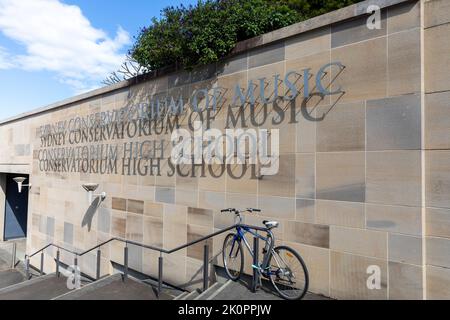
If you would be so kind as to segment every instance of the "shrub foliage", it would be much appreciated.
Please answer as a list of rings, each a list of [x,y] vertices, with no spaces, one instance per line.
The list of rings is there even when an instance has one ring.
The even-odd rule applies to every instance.
[[[195,6],[188,6],[168,7],[163,10],[159,19],[153,18],[149,27],[144,27],[136,38],[130,54],[137,62],[148,70],[153,70],[174,65],[189,69],[199,65],[203,65],[215,62],[228,55],[239,41],[245,40],[339,8],[362,0],[203,0],[199,0]]]

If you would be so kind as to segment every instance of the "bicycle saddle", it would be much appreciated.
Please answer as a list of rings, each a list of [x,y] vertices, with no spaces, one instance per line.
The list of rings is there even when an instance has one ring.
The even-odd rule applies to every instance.
[[[267,220],[263,221],[263,224],[269,229],[277,228],[279,226],[279,222],[275,221],[265,221]]]

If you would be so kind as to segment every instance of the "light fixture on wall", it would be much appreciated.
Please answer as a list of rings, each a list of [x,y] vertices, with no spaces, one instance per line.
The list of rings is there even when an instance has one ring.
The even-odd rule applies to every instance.
[[[99,185],[100,184],[90,183],[86,183],[88,184],[83,184],[82,186],[88,193],[88,201],[90,205],[93,203],[93,198],[96,197],[100,197],[100,200],[103,201],[105,200],[107,195],[106,192],[103,192],[99,194],[94,194],[94,192],[98,189]]]
[[[22,193],[23,187],[27,187],[31,188],[31,184],[22,184],[28,179],[24,177],[17,177],[12,179],[17,183],[18,187],[18,192],[21,193]]]

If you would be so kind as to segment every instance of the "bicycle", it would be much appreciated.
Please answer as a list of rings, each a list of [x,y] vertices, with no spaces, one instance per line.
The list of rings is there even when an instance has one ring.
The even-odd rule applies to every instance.
[[[248,233],[265,242],[265,246],[263,250],[263,259],[262,264],[252,267],[257,270],[260,276],[270,280],[273,286],[280,296],[287,300],[299,300],[303,298],[308,291],[309,281],[309,274],[305,263],[299,254],[291,248],[286,246],[279,246],[275,247],[275,238],[272,230],[279,226],[278,221],[263,221],[265,228],[261,230],[267,234],[265,237],[252,230],[249,226],[242,225],[242,213],[248,212],[253,213],[261,212],[261,210],[249,208],[241,211],[234,208],[221,210],[222,213],[234,213],[236,217],[236,233],[232,233],[228,234],[224,241],[223,248],[223,262],[225,270],[229,278],[233,281],[239,281],[244,268],[244,253],[242,244],[243,242],[252,257],[254,257],[254,253],[244,235]]]

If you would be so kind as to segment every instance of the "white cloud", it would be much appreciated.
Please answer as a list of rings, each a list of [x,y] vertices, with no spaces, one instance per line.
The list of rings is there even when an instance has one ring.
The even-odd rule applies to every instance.
[[[31,71],[54,71],[61,82],[69,85],[78,92],[85,91],[94,87],[111,72],[117,70],[124,59],[123,49],[130,43],[130,35],[119,26],[114,39],[107,35],[103,30],[94,28],[79,7],[62,3],[58,0],[0,0],[0,31],[7,37],[14,40],[24,46],[27,53],[13,56],[0,48],[0,68],[19,68]]]
[[[0,47],[0,70],[5,69],[9,69],[13,67],[13,62],[12,64],[11,58],[4,47]]]

